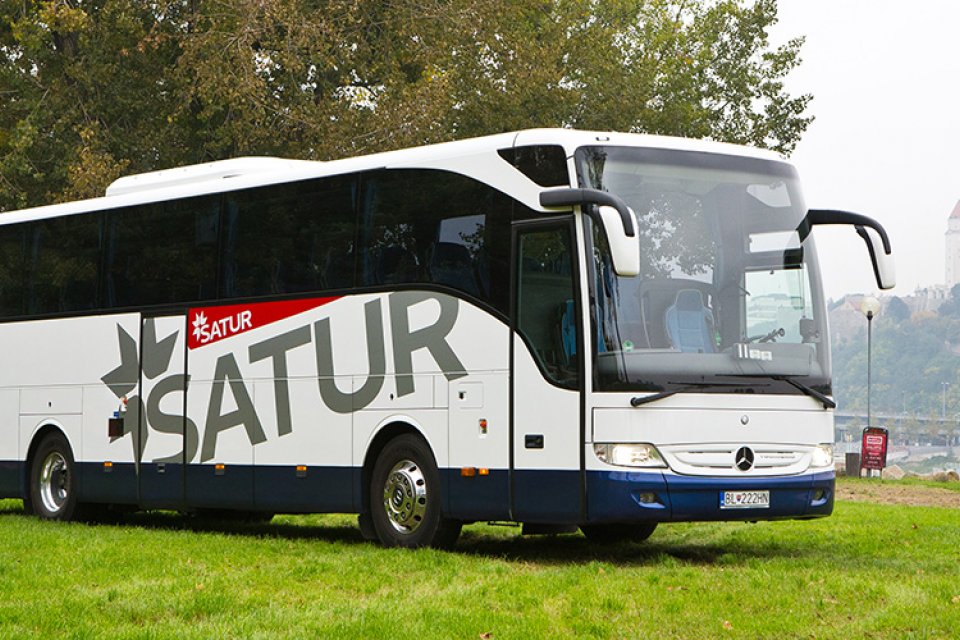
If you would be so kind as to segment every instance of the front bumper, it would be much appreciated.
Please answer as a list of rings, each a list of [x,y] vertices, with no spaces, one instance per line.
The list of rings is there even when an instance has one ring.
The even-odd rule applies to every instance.
[[[672,521],[769,520],[826,517],[832,513],[835,488],[835,472],[829,471],[789,476],[746,478],[710,478],[678,475],[669,472],[649,471],[587,471],[587,510],[589,523],[651,521]],[[720,509],[720,496],[723,491],[770,490],[770,504],[768,508]]]

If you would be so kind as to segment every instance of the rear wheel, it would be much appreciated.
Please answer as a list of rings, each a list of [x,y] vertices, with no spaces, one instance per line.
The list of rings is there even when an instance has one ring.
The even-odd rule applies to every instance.
[[[71,520],[78,517],[79,507],[77,499],[77,482],[75,464],[71,449],[65,437],[59,433],[52,433],[43,438],[31,462],[29,484],[30,497],[29,503],[34,514],[42,518],[52,520]]]
[[[580,529],[589,541],[596,544],[613,544],[623,542],[642,542],[648,539],[657,527],[657,522],[650,523],[624,523],[589,525],[582,525]]]
[[[444,518],[441,512],[440,478],[432,453],[422,438],[406,433],[390,441],[379,455],[374,466],[370,488],[371,519],[376,535],[383,545],[413,548],[428,546],[447,548],[454,545],[462,527],[461,522]]]

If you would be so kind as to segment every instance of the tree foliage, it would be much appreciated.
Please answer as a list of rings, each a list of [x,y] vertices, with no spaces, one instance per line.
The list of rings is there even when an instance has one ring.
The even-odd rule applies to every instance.
[[[0,0],[0,211],[98,194],[118,175],[246,154],[267,154],[324,159],[530,127],[555,126],[649,132],[745,143],[790,152],[811,120],[803,114],[810,96],[789,96],[781,80],[797,63],[801,38],[773,48],[767,34],[777,15],[774,0],[373,0]]]

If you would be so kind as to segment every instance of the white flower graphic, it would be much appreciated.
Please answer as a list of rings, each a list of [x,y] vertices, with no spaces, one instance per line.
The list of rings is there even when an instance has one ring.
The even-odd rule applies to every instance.
[[[203,328],[207,325],[208,319],[202,311],[197,313],[193,322],[192,325],[194,327],[193,332],[194,337],[199,341],[203,333]]]

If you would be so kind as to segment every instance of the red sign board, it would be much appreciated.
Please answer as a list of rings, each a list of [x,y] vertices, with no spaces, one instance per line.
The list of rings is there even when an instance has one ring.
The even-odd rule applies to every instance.
[[[861,469],[882,470],[886,465],[888,437],[888,430],[883,428],[875,427],[868,427],[863,430],[861,448]]]

